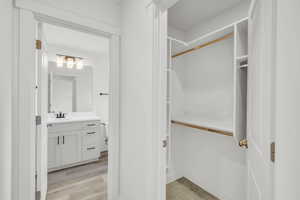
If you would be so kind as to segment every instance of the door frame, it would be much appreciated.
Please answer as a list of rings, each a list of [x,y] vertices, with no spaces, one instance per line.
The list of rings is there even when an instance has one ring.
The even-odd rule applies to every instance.
[[[30,3],[23,3],[18,2],[14,14],[15,42],[14,51],[16,62],[14,67],[13,80],[15,99],[13,103],[13,114],[12,118],[14,123],[12,147],[13,151],[13,174],[12,187],[13,200],[35,200],[35,118],[34,108],[35,102],[34,98],[35,84],[35,73],[36,55],[35,55],[36,26],[37,22],[51,24],[80,31],[97,35],[110,39],[110,74],[109,123],[108,134],[111,136],[108,144],[109,155],[108,162],[108,199],[113,200],[118,199],[120,194],[120,178],[119,162],[120,158],[119,149],[119,114],[120,110],[119,67],[120,63],[119,52],[120,35],[118,29],[114,27],[110,27],[104,23],[92,21],[88,18],[82,17],[77,17],[73,14],[62,13],[53,9],[48,9],[45,7],[39,7],[38,4]]]
[[[161,39],[156,41],[158,43],[154,47],[154,52],[159,52],[160,56],[154,57],[154,63],[157,62],[159,68],[157,72],[163,74],[166,66],[167,60],[167,56],[163,57],[164,54],[167,49],[167,44],[162,42],[167,32],[164,32],[167,28],[168,25],[164,21],[169,9],[171,7],[179,0],[152,0],[157,6],[159,11],[154,17],[154,25],[158,27],[154,31],[154,36]],[[274,110],[274,92],[275,94],[274,78],[275,68],[270,67],[268,72],[272,74],[269,80],[263,80],[271,89],[270,94],[271,98],[266,99],[264,103],[269,103],[271,104],[270,108]],[[158,189],[159,193],[159,200],[165,200],[166,190],[165,191],[166,177],[166,173],[164,169],[160,169],[157,173],[161,173],[159,179],[161,188]],[[268,113],[268,119],[270,134],[270,143],[276,141],[274,127],[274,120],[273,111]],[[268,172],[271,177],[270,182],[272,189],[270,189],[270,194],[272,198],[274,194],[273,188],[274,180],[274,167],[278,164],[274,163],[270,163],[270,171]],[[160,167],[164,166],[165,159],[164,153],[165,153],[159,145],[158,147],[158,166]],[[274,3],[271,4],[272,0],[268,0],[268,4],[273,5],[269,9],[268,17],[274,17],[274,13],[276,9],[276,4]],[[159,143],[164,137],[164,128],[161,124],[159,135]],[[272,23],[269,28],[274,31],[276,30],[276,19],[273,18]],[[159,88],[166,88],[166,82],[161,78],[157,80],[161,80]],[[164,101],[163,92],[159,90],[157,98]],[[276,38],[276,34],[273,38],[269,38],[268,45],[275,43]],[[255,4],[255,0],[251,0],[250,13],[253,8]],[[159,108],[159,113],[164,114],[163,106]],[[274,65],[277,66],[275,60],[273,59],[270,64],[270,66]],[[270,57],[274,58],[275,51],[270,53]],[[266,159],[269,159],[270,154],[268,154]],[[269,144],[264,147],[269,148]]]
[[[152,0],[153,8],[153,35],[154,39],[153,50],[153,77],[155,77],[155,81],[153,81],[153,99],[154,107],[156,111],[153,116],[153,127],[155,128],[156,136],[154,141],[153,150],[154,150],[153,154],[156,158],[157,170],[156,172],[157,176],[157,181],[155,185],[157,193],[157,200],[166,200],[166,194],[167,174],[166,170],[167,164],[167,151],[164,145],[164,141],[168,141],[167,138],[167,121],[166,100],[167,78],[167,66],[168,62],[167,58],[168,40],[168,18],[167,20],[168,13],[168,9],[173,5],[180,0]]]
[[[155,188],[155,191],[157,191],[157,200],[166,200],[166,183],[167,179],[166,168],[166,159],[167,157],[166,152],[166,147],[164,146],[164,142],[167,141],[167,131],[166,127],[167,123],[166,100],[167,77],[167,73],[166,69],[167,65],[167,26],[168,28],[167,19],[167,10],[161,9],[158,5],[153,5],[152,12],[153,10],[153,24],[153,66],[153,76],[155,80],[153,83],[153,105],[154,109],[153,120],[153,127],[156,134],[154,138],[153,153],[156,159],[157,169],[156,173],[157,173]]]

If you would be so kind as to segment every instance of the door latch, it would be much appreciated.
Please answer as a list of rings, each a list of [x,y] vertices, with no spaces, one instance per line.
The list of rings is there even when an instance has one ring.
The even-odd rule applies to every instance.
[[[275,162],[275,142],[272,142],[271,145],[270,149],[271,147],[270,151],[271,149],[270,154],[272,155],[270,155],[272,163],[273,162]]]
[[[163,148],[166,148],[168,144],[167,140],[163,140]]]
[[[41,125],[41,121],[42,119],[40,115],[39,115],[35,117],[36,125]]]

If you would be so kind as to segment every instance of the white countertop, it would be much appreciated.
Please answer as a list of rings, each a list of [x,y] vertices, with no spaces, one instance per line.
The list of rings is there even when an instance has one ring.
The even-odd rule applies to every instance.
[[[100,122],[100,117],[97,116],[93,114],[87,113],[75,113],[77,114],[71,113],[67,113],[65,118],[57,118],[56,119],[55,114],[48,114],[47,124],[67,123],[77,122],[86,121],[94,121],[99,120]]]

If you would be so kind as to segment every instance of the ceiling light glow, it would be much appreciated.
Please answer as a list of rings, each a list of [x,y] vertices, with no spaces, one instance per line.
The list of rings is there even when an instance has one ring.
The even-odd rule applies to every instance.
[[[57,55],[56,60],[57,67],[59,68],[63,67],[65,57],[63,56]]]
[[[74,58],[69,57],[68,59],[67,57],[67,68],[72,69],[74,66]]]
[[[75,60],[76,64],[76,68],[80,70],[81,69],[83,69],[83,59],[81,58],[76,58]]]

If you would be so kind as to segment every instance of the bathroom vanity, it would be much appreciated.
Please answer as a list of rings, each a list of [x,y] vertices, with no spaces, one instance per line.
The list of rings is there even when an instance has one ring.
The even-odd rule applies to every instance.
[[[87,163],[98,160],[100,156],[100,152],[104,150],[105,147],[104,134],[101,127],[103,125],[100,120],[96,117],[87,117],[85,118],[59,119],[53,118],[49,118],[48,123],[48,170],[49,172],[78,165]]]
[[[96,91],[98,86],[93,85],[94,68],[91,66],[84,66],[82,69],[62,67],[57,67],[57,63],[50,61],[48,64],[48,79],[49,83],[48,92],[48,119],[47,123],[48,127],[48,170],[49,172],[88,163],[98,160],[101,152],[106,151],[107,147],[105,143],[105,133],[106,131],[104,122],[107,117],[105,112],[108,98],[100,97]],[[100,119],[98,116],[102,116]]]

